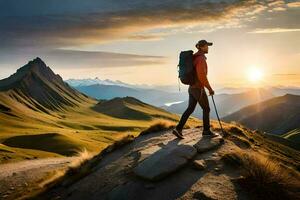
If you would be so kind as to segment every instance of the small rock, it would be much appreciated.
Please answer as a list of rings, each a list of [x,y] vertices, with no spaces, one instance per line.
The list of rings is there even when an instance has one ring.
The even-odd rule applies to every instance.
[[[202,153],[210,150],[215,148],[220,145],[224,143],[224,139],[220,136],[212,138],[208,137],[203,137],[193,146],[197,149],[198,153]]]
[[[220,171],[220,168],[219,167],[215,167],[214,170],[218,172]]]
[[[198,169],[200,170],[204,170],[207,166],[204,160],[194,160],[193,162],[193,166]]]
[[[14,187],[10,187],[10,190],[14,190],[15,188]]]

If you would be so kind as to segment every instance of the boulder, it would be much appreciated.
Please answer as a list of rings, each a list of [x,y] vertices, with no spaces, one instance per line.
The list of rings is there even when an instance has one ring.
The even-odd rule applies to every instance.
[[[197,152],[195,148],[191,145],[175,145],[177,146],[172,146],[160,149],[137,165],[133,170],[136,175],[140,177],[148,180],[155,181],[159,180],[165,177],[179,169],[186,164],[189,160],[193,158]]]

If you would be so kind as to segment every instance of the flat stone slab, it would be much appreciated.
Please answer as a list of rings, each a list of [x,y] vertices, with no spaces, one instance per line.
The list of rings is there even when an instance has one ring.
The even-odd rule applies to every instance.
[[[196,149],[197,149],[198,153],[202,153],[210,150],[217,147],[218,146],[224,143],[224,139],[220,136],[214,137],[212,138],[208,136],[203,136],[197,143],[193,145]]]
[[[133,170],[136,175],[140,177],[148,180],[155,181],[160,180],[179,169],[186,164],[189,160],[193,158],[198,151],[191,145],[178,145],[176,146],[167,146],[157,151],[144,160],[136,166]]]

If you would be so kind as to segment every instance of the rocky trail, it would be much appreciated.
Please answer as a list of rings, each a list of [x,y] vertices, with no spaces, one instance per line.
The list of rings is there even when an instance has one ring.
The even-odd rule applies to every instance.
[[[201,135],[202,130],[199,128],[193,128],[182,131],[185,139],[181,140],[175,137],[171,132],[171,130],[152,133],[138,137],[132,142],[107,154],[92,170],[90,174],[69,186],[59,186],[55,187],[38,197],[42,199],[73,199],[71,200],[87,199],[161,199],[165,200],[176,199],[250,199],[245,191],[244,191],[233,181],[240,176],[239,172],[222,161],[222,155],[229,152],[235,148],[247,148],[242,145],[237,145],[231,141],[225,140],[220,136],[212,138]]]

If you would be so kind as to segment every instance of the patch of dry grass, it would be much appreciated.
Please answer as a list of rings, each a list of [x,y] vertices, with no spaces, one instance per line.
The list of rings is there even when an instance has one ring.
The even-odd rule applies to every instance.
[[[155,120],[157,121],[153,121],[155,122],[149,126],[149,127],[142,131],[141,132],[139,135],[145,135],[150,133],[154,133],[156,132],[168,130],[174,128],[175,128],[176,124],[175,122],[164,120]],[[187,122],[184,126],[184,130],[185,129],[191,128],[191,127]]]
[[[83,150],[77,153],[76,158],[76,159],[71,162],[69,166],[70,170],[72,168],[77,168],[82,165],[82,164],[88,160],[89,160],[95,155],[93,154],[90,152],[89,152],[85,149],[83,149]]]
[[[161,121],[157,121],[151,125],[146,129],[141,132],[140,135],[144,135],[155,132],[167,130],[175,127],[177,125],[174,123],[169,121],[159,120]]]
[[[282,167],[280,163],[270,159],[260,154],[252,152],[251,153],[242,151],[236,151],[233,153],[224,155],[223,159],[241,167],[243,174],[243,178],[238,179],[238,183],[246,189],[251,194],[257,199],[272,199],[277,200],[286,199],[284,200],[293,199],[299,199],[300,193],[300,184],[299,175],[295,172]]]

